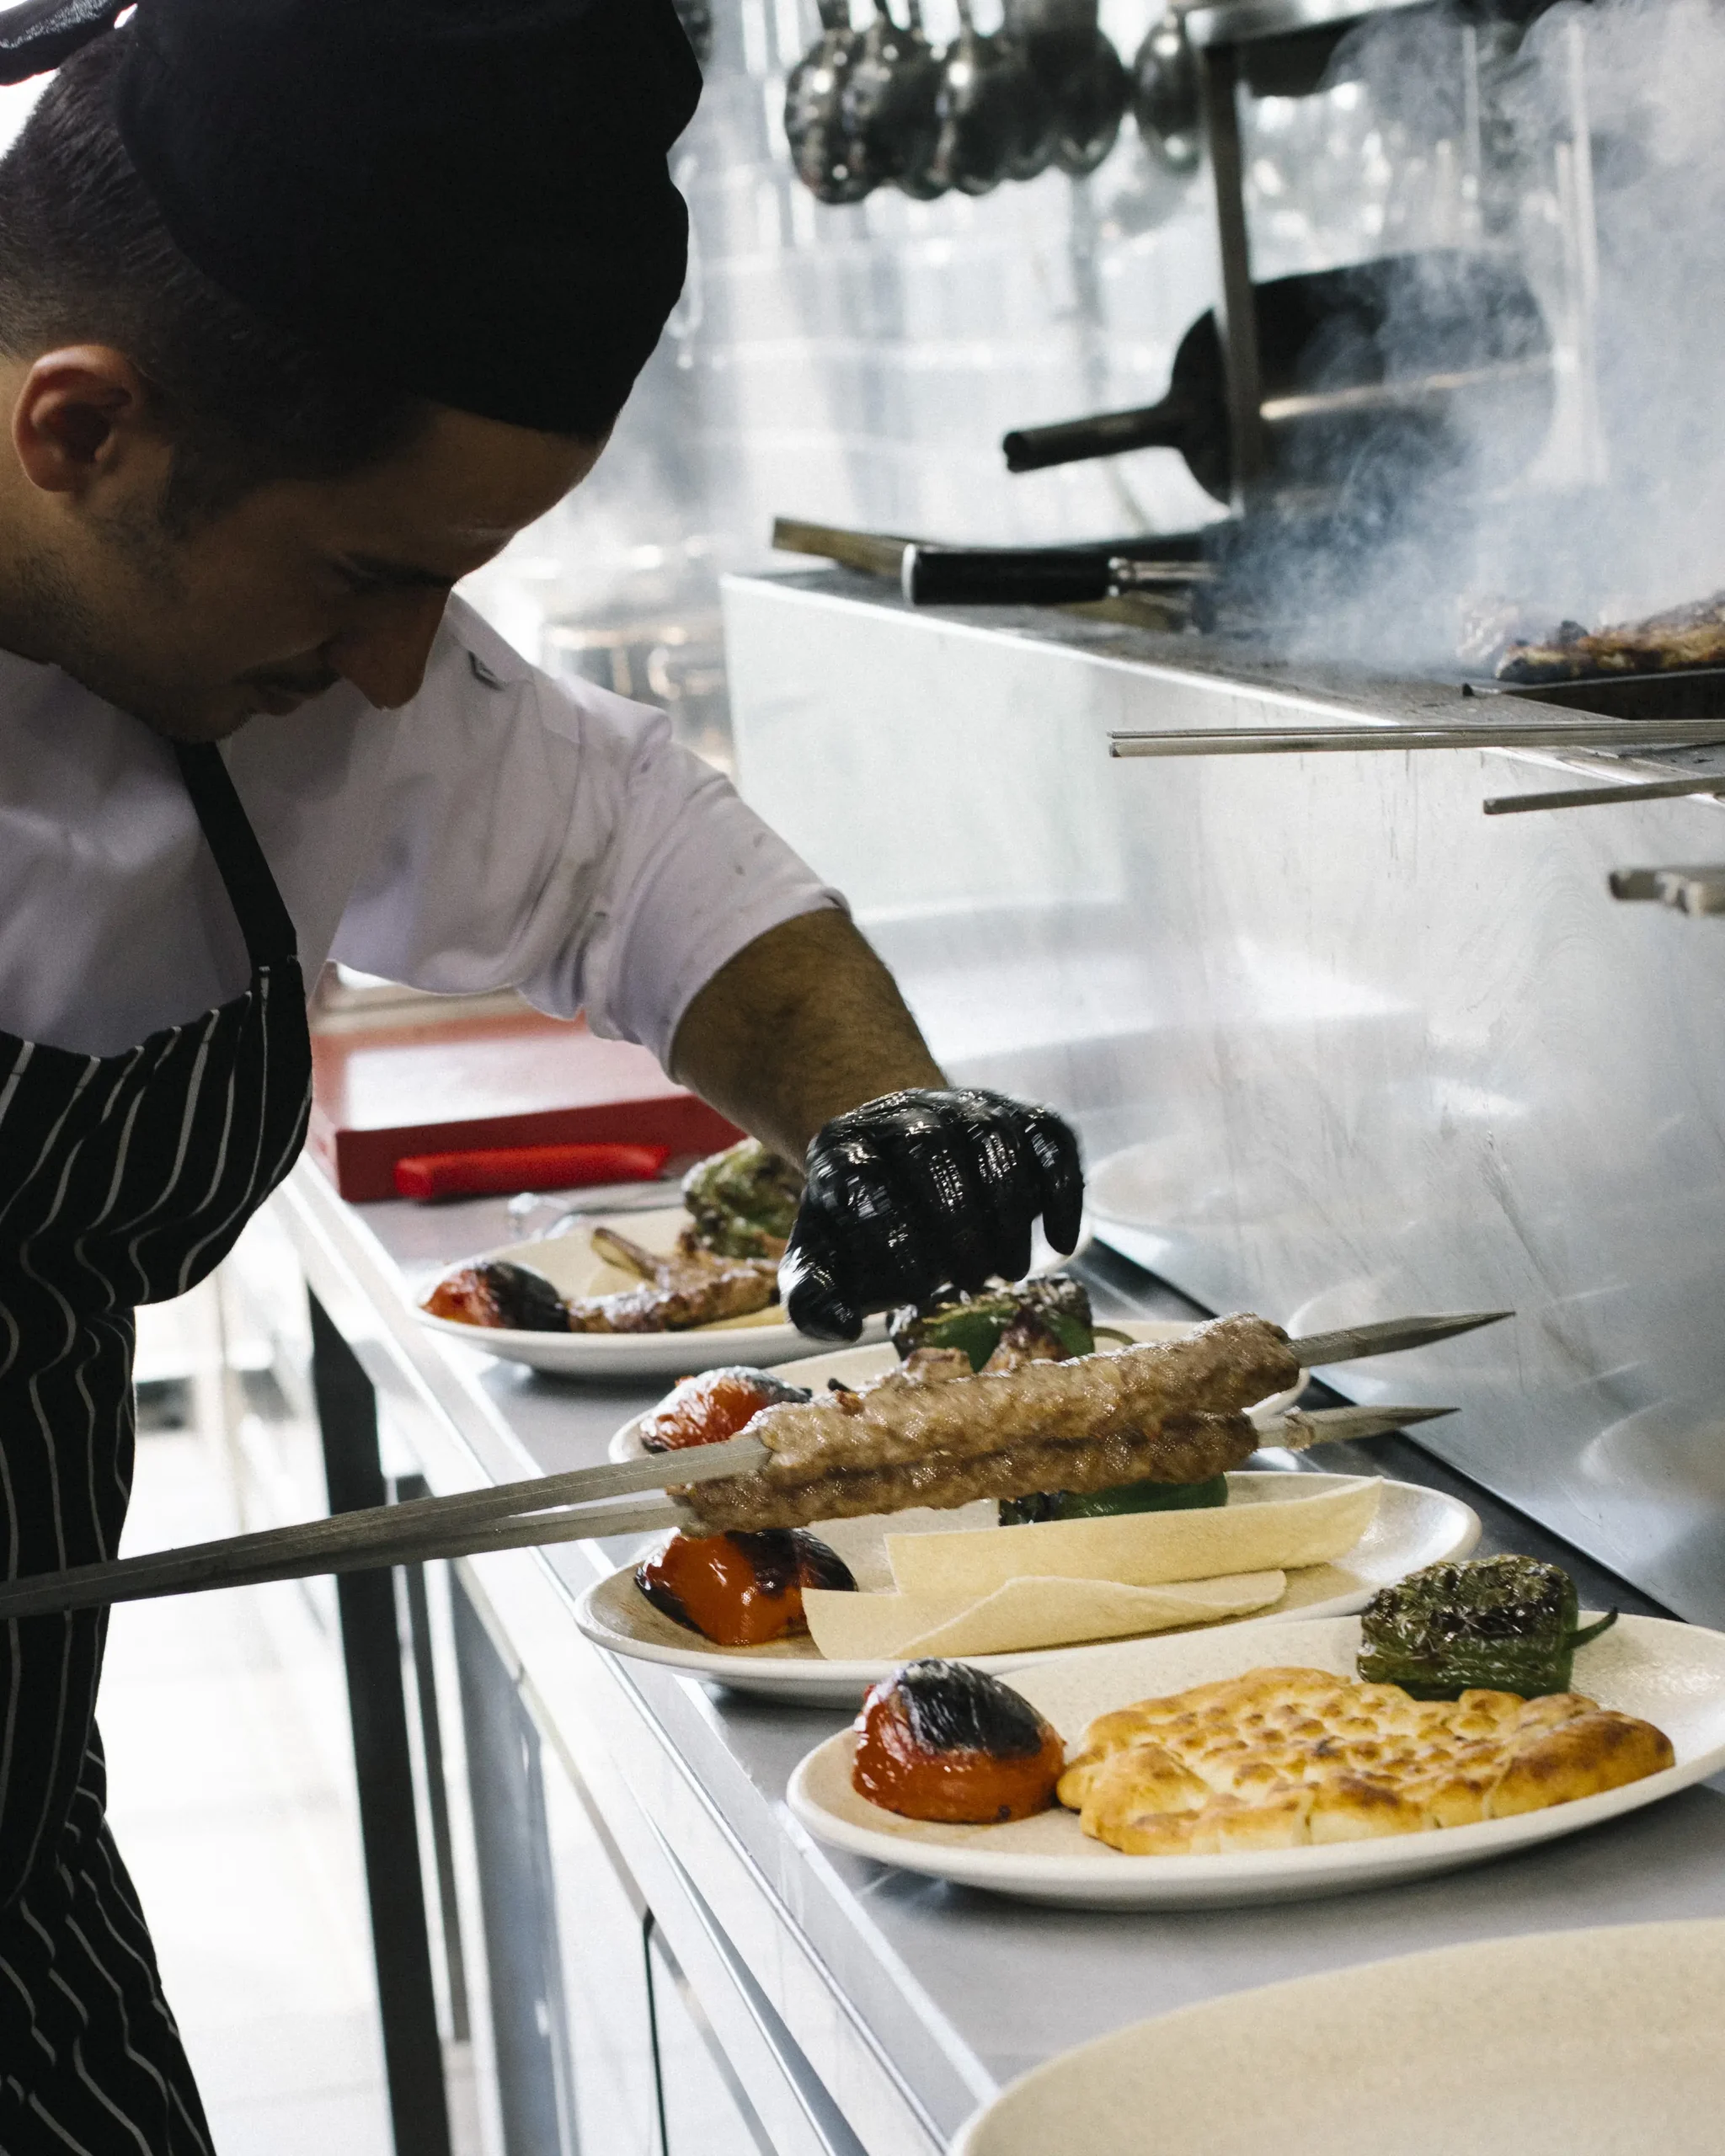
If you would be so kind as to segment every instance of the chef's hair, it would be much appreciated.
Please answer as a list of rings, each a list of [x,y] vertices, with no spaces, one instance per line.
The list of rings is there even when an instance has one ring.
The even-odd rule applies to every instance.
[[[431,414],[425,401],[351,369],[341,358],[262,321],[206,278],[175,245],[126,151],[115,119],[113,90],[121,52],[111,35],[83,47],[52,78],[0,167],[0,354],[24,360],[66,343],[104,344],[125,353],[154,391],[174,456],[162,512],[164,522],[180,532],[273,480],[335,478],[384,460],[410,445]]]

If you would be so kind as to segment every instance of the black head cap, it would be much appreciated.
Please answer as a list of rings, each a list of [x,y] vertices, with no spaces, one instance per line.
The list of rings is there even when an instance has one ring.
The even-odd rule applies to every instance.
[[[617,414],[681,291],[686,257],[687,212],[667,173],[666,152],[694,114],[701,78],[671,0],[142,0],[117,35],[128,47],[118,87],[118,120],[127,149],[179,247],[208,277],[263,318],[350,359],[356,371],[458,409],[548,432],[597,433]],[[35,0],[0,17],[0,78],[16,80],[58,63],[121,11],[113,0]]]

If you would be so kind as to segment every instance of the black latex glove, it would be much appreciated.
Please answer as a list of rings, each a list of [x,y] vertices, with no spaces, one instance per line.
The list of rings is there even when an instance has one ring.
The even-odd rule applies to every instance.
[[[945,1284],[973,1292],[991,1277],[1019,1279],[1029,1267],[1033,1224],[1041,1214],[1049,1241],[1064,1254],[1077,1241],[1083,1193],[1081,1157],[1075,1134],[1055,1113],[985,1090],[904,1090],[866,1103],[823,1125],[808,1149],[806,1187],[778,1276],[786,1315],[801,1330],[823,1338],[855,1339],[868,1313],[921,1300]]]

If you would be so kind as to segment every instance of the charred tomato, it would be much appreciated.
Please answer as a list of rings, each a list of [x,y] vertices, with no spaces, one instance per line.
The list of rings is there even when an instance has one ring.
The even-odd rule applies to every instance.
[[[651,1604],[673,1621],[724,1646],[751,1646],[804,1632],[804,1588],[854,1592],[857,1582],[837,1553],[807,1530],[773,1530],[695,1536],[676,1534],[659,1553],[638,1566],[635,1583]]]
[[[1049,1808],[1065,1764],[1065,1747],[1057,1732],[1020,1695],[1000,1680],[962,1663],[928,1657],[909,1664],[868,1693],[859,1719],[852,1785],[866,1799],[904,1817],[952,1823],[997,1823],[1025,1817]]]
[[[638,1427],[644,1450],[654,1453],[722,1442],[739,1433],[756,1412],[769,1406],[809,1401],[809,1391],[786,1384],[764,1370],[742,1366],[725,1366],[681,1380],[660,1406],[641,1418]]]

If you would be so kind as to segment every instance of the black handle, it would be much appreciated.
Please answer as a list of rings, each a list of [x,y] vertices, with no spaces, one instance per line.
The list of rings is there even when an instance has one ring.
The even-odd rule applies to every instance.
[[[1009,432],[1001,445],[1009,472],[1018,472],[1100,457],[1151,446],[1183,448],[1194,414],[1185,398],[1168,396],[1155,404]]]
[[[1062,549],[966,549],[917,545],[905,549],[901,579],[905,598],[914,606],[980,604],[1060,605],[1097,600],[1109,595],[1108,557]]]

